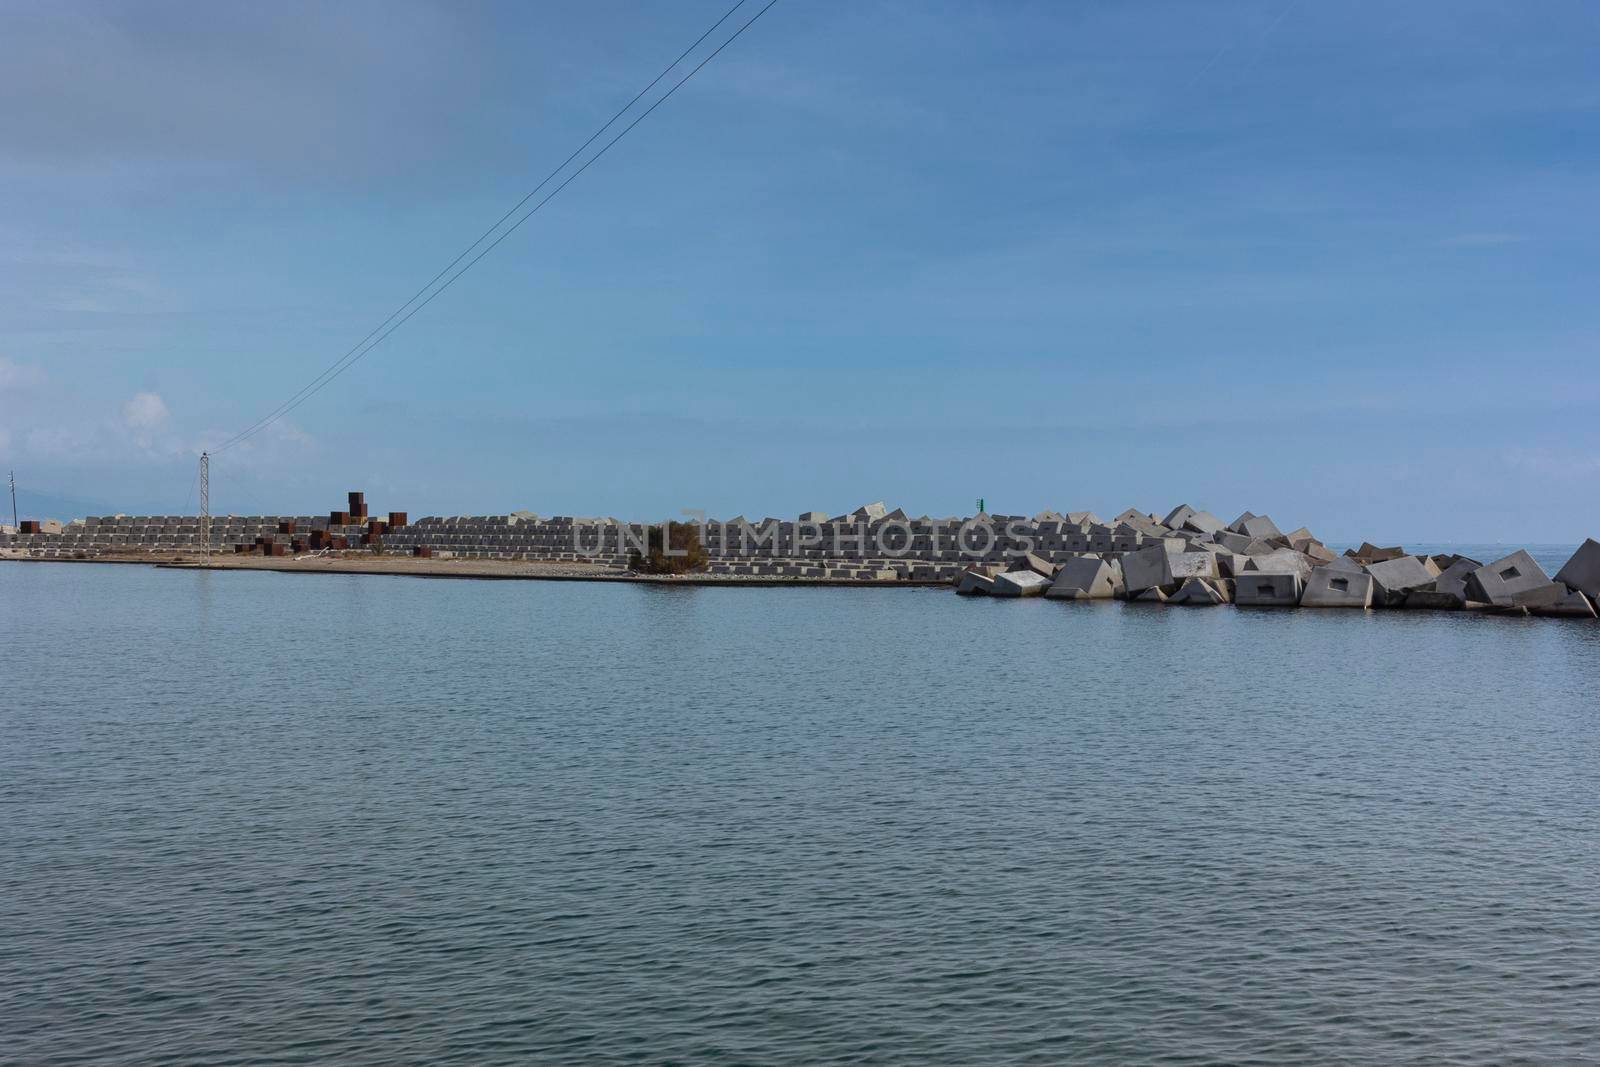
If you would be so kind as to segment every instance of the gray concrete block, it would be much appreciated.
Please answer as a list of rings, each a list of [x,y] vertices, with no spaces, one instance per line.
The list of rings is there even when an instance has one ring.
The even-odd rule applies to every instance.
[[[1471,571],[1466,580],[1468,599],[1503,606],[1511,606],[1515,595],[1549,584],[1551,579],[1524,549]]]
[[[1186,606],[1216,606],[1227,603],[1228,599],[1218,583],[1203,578],[1191,577],[1184,580],[1177,593],[1168,599],[1168,603]]]
[[[1282,534],[1274,522],[1266,515],[1256,516],[1247,514],[1242,516],[1227,528],[1233,532],[1257,539],[1281,538]]]
[[[1365,572],[1321,567],[1313,571],[1300,600],[1301,606],[1320,608],[1367,608],[1371,606],[1374,586],[1373,577]]]
[[[1185,551],[1177,553],[1169,553],[1169,570],[1172,582],[1190,578],[1218,578],[1217,558],[1212,552],[1198,551]]]
[[[1402,546],[1380,547],[1364,541],[1358,549],[1348,550],[1345,555],[1353,558],[1362,563],[1379,562],[1399,558],[1407,554]]]
[[[1124,554],[1121,560],[1125,587],[1129,595],[1133,596],[1146,590],[1170,584],[1174,581],[1169,554],[1164,545],[1158,544],[1137,551]]]
[[[1600,598],[1600,543],[1591,538],[1586,540],[1557,573],[1555,579],[1591,597]]]
[[[1122,593],[1120,570],[1116,565],[1096,557],[1084,556],[1068,560],[1057,573],[1051,587],[1045,595],[1052,598],[1097,599],[1111,599]]]
[[[1188,518],[1196,513],[1194,509],[1185,503],[1173,509],[1162,519],[1161,524],[1171,529],[1180,529]]]
[[[1597,617],[1596,606],[1587,595],[1581,591],[1569,588],[1562,582],[1566,594],[1554,603],[1531,607],[1531,613],[1540,617],[1580,618],[1593,619]]]
[[[1256,572],[1266,574],[1292,574],[1298,577],[1302,586],[1315,568],[1315,563],[1306,555],[1293,549],[1278,548],[1269,553],[1248,557],[1244,573]]]
[[[1235,603],[1240,606],[1277,607],[1292,607],[1299,604],[1304,588],[1304,580],[1301,575],[1291,572],[1247,572],[1235,577]]]
[[[1212,535],[1213,542],[1233,553],[1243,554],[1255,539],[1243,534],[1239,534],[1224,530]]]
[[[1181,525],[1181,528],[1209,535],[1215,535],[1226,531],[1226,527],[1218,517],[1211,513],[1204,511],[1195,511],[1188,516]],[[1164,525],[1172,526],[1171,522]]]
[[[1452,597],[1460,602],[1459,606],[1464,607],[1468,598],[1467,578],[1482,565],[1477,561],[1463,557],[1458,557],[1447,566],[1432,583],[1423,590],[1439,595]]]
[[[1368,564],[1365,569],[1374,579],[1373,605],[1380,607],[1397,607],[1404,603],[1409,592],[1430,585],[1437,576],[1437,571],[1431,571],[1418,557],[1406,555],[1396,559]]]
[[[994,579],[988,575],[978,571],[963,571],[956,584],[956,592],[960,595],[990,595],[994,587]]]
[[[1167,593],[1161,587],[1156,587],[1143,590],[1131,597],[1131,602],[1144,603],[1166,603],[1168,599]]]
[[[1055,565],[1049,561],[1029,551],[1012,564],[1012,570],[1021,570],[1026,569],[1046,578],[1052,578],[1056,571]]]
[[[1461,610],[1468,606],[1464,596],[1453,593],[1425,587],[1407,592],[1403,606],[1408,609],[1427,610]]]
[[[1534,609],[1548,608],[1565,601],[1571,591],[1563,582],[1551,582],[1512,594],[1511,601],[1512,606]]]
[[[1045,594],[1052,584],[1050,579],[1030,570],[1006,572],[995,576],[991,581],[990,594],[999,597],[1015,597],[1036,596]]]

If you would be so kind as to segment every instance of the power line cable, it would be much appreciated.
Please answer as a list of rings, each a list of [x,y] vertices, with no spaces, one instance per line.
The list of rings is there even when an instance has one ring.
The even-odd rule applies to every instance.
[[[545,178],[413,295],[344,355],[276,409],[209,451],[213,456],[249,439],[304,403],[379,344],[447,288],[611,148],[770,9],[778,0],[770,1],[578,169],[420,303],[415,302],[501,226],[644,97],[747,1],[739,0]]]

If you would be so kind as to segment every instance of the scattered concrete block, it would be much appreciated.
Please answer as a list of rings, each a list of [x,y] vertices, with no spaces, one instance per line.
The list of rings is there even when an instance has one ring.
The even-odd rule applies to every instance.
[[[1293,549],[1280,548],[1266,554],[1248,557],[1244,573],[1257,572],[1267,574],[1292,574],[1298,577],[1302,586],[1315,568],[1314,562],[1306,555]]]
[[[1321,567],[1313,571],[1300,600],[1301,606],[1319,608],[1367,608],[1371,606],[1374,586],[1373,577],[1365,572]]]
[[[1214,535],[1226,531],[1226,527],[1218,517],[1211,513],[1204,511],[1197,511],[1188,516],[1182,524],[1181,528],[1203,534]]]
[[[1101,524],[1102,522],[1094,512],[1069,512],[1066,516],[1067,522],[1074,525],[1084,526]]]
[[[1329,563],[1338,558],[1333,552],[1320,542],[1315,541],[1294,544],[1295,548],[1300,551],[1318,564]]]
[[[1095,557],[1076,557],[1066,562],[1056,574],[1054,582],[1045,595],[1052,598],[1095,599],[1109,599],[1118,596],[1122,590],[1119,570],[1113,564]]]
[[[1408,609],[1429,610],[1461,610],[1468,606],[1464,596],[1425,587],[1407,592],[1404,601],[1404,607]]]
[[[1591,538],[1586,540],[1557,573],[1556,579],[1592,598],[1600,598],[1600,543]]]
[[[1550,584],[1551,579],[1524,549],[1471,571],[1466,580],[1468,599],[1501,606],[1511,606],[1515,595]]]
[[[1550,582],[1514,594],[1511,598],[1512,606],[1532,609],[1536,610],[1553,606],[1566,600],[1570,590],[1564,583]]]
[[[1351,556],[1347,555],[1338,557],[1324,564],[1324,567],[1356,573],[1365,573],[1364,569],[1358,561]]]
[[[1184,580],[1177,593],[1168,599],[1168,603],[1187,606],[1217,606],[1228,602],[1228,598],[1215,582],[1203,578],[1191,577]]]
[[[1170,562],[1171,555],[1163,545],[1159,544],[1133,552],[1124,554],[1121,560],[1125,587],[1129,595],[1133,596],[1146,590],[1174,583],[1174,576]]]
[[[1235,603],[1240,606],[1283,607],[1292,607],[1299,604],[1304,588],[1304,580],[1301,575],[1291,572],[1245,572],[1235,578]]]
[[[1430,585],[1437,576],[1416,557],[1407,555],[1394,559],[1367,564],[1366,571],[1374,579],[1373,605],[1379,607],[1397,607],[1403,605],[1409,592]]]
[[[1131,602],[1146,603],[1165,603],[1169,600],[1166,592],[1158,587],[1143,590],[1131,598]]]
[[[991,578],[990,595],[1001,597],[1019,597],[1043,595],[1051,586],[1051,580],[1031,570],[1005,572]]]
[[[1233,532],[1257,539],[1282,538],[1282,533],[1272,520],[1265,515],[1257,516],[1252,515],[1247,518],[1243,516],[1228,528]]]
[[[988,575],[978,571],[964,571],[957,582],[956,591],[959,595],[990,595],[993,591],[995,580]]]
[[[1013,565],[1013,570],[1028,570],[1048,579],[1053,577],[1057,569],[1054,564],[1031,552],[1019,558]]]
[[[1364,564],[1369,563],[1397,559],[1407,554],[1403,547],[1399,546],[1385,548],[1373,545],[1369,542],[1364,542],[1358,549],[1348,550],[1344,555],[1351,557]]]
[[[1190,516],[1197,514],[1194,509],[1185,503],[1171,510],[1160,523],[1171,529],[1180,529]]]
[[[1529,608],[1533,615],[1544,617],[1571,618],[1582,618],[1593,619],[1597,617],[1596,606],[1584,592],[1574,589],[1567,589],[1565,596],[1553,603]]]
[[[1173,582],[1192,577],[1207,578],[1218,578],[1217,556],[1211,552],[1199,551],[1185,551],[1176,553],[1168,553],[1169,561],[1168,566]]]
[[[1212,535],[1215,543],[1229,551],[1240,554],[1245,554],[1247,548],[1253,543],[1254,539],[1246,535],[1239,534],[1224,530]]]

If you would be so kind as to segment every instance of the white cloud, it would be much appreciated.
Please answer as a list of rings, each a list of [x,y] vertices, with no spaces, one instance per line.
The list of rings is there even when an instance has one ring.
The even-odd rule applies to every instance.
[[[135,443],[146,449],[153,447],[156,435],[167,423],[170,413],[163,399],[157,394],[149,392],[139,392],[123,405],[123,416],[125,424],[132,433]]]

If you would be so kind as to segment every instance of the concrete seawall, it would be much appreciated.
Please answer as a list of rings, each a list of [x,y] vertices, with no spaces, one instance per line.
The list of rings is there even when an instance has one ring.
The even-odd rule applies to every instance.
[[[950,584],[966,595],[1084,600],[1114,599],[1188,606],[1396,608],[1487,611],[1594,619],[1600,590],[1600,543],[1591,540],[1552,578],[1524,551],[1490,562],[1455,556],[1418,556],[1370,544],[1337,555],[1304,527],[1286,534],[1268,517],[1247,512],[1230,523],[1183,504],[1160,517],[1130,509],[1108,521],[1088,512],[914,518],[876,503],[838,517],[808,512],[794,519],[708,520],[697,524],[708,562],[693,575],[659,580],[762,584]],[[629,558],[646,543],[649,524],[515,512],[505,515],[370,519],[359,511],[322,516],[212,516],[209,540],[213,556],[230,565],[282,570],[464,577],[630,580]],[[175,563],[199,558],[201,522],[197,516],[115,516],[46,522],[0,531],[0,555],[29,559]]]

